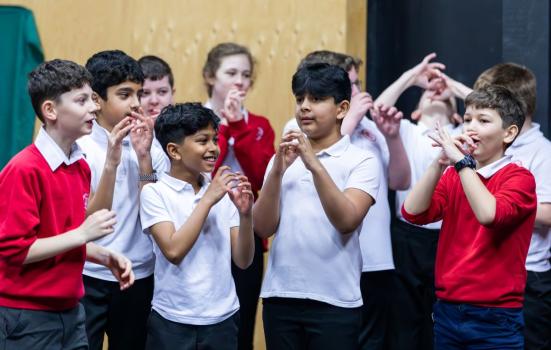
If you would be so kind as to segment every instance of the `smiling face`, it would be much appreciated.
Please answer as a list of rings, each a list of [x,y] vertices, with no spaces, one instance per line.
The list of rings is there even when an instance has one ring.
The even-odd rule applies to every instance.
[[[312,140],[319,140],[336,133],[340,135],[340,124],[337,120],[344,118],[348,109],[348,101],[344,101],[336,105],[333,97],[317,98],[309,94],[306,95],[296,97],[296,120],[301,130]]]
[[[219,68],[216,70],[215,77],[207,78],[207,82],[212,88],[212,99],[224,100],[231,88],[237,89],[246,93],[250,88],[252,84],[252,78],[251,63],[246,54],[238,54],[224,57],[221,59]]]
[[[515,124],[503,129],[503,121],[499,114],[496,110],[485,108],[477,109],[469,105],[465,111],[463,128],[465,132],[471,134],[476,146],[472,154],[481,167],[490,164],[503,156],[506,146],[513,142],[519,130]]]
[[[62,131],[66,136],[75,140],[84,135],[90,134],[92,130],[93,121],[96,117],[95,113],[99,110],[97,106],[92,99],[93,92],[90,85],[86,84],[83,87],[64,93],[55,101],[51,102],[45,101],[46,104],[51,103],[52,107],[52,113],[45,113],[49,116],[56,116],[52,123],[48,122],[46,127],[48,128],[50,124],[54,127]],[[49,117],[46,119],[52,119]]]
[[[187,136],[179,143],[168,143],[167,149],[173,165],[191,174],[195,177],[204,172],[212,172],[219,154],[218,139],[217,132],[210,123],[207,127],[199,130],[195,133]]]
[[[141,106],[146,116],[156,118],[164,107],[173,103],[173,90],[170,84],[168,75],[162,78],[157,80],[145,79],[140,95],[140,100]]]
[[[130,81],[125,81],[123,83],[111,86],[107,88],[107,100],[99,99],[100,111],[98,115],[98,122],[109,131],[118,123],[127,116],[130,116],[132,111],[138,112],[140,105],[138,97],[138,93],[142,87],[140,84]]]

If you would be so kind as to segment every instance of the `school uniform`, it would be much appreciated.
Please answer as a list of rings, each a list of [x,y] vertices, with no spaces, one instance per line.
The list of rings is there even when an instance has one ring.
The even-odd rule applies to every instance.
[[[360,287],[362,260],[359,238],[361,226],[349,234],[342,234],[335,229],[325,214],[312,177],[299,156],[282,176],[279,224],[273,240],[261,293],[264,305],[263,314],[267,349],[277,349],[293,347],[303,348],[307,342],[310,348],[320,349],[341,348],[357,348],[361,315],[362,298]],[[378,196],[380,177],[379,164],[373,156],[351,144],[349,136],[343,136],[340,140],[316,155],[340,191],[350,188],[362,190],[375,200]],[[273,163],[273,157],[266,172],[269,173]]]
[[[154,243],[155,259],[155,285],[152,303],[152,313],[149,319],[148,330],[147,349],[195,349],[199,347],[218,349],[236,349],[239,317],[239,304],[231,271],[231,249],[230,228],[239,226],[239,216],[236,208],[227,195],[212,207],[197,239],[192,248],[177,266],[168,261],[157,244]],[[148,184],[142,189],[140,216],[144,232],[148,233],[151,226],[161,222],[172,222],[176,230],[185,224],[192,212],[207,190],[209,183],[208,177],[204,175],[201,189],[196,194],[191,184],[163,173],[156,184]]]
[[[526,268],[528,274],[524,300],[525,346],[526,350],[537,349],[551,349],[551,265],[550,261],[551,255],[551,228],[536,226],[533,231],[526,261]],[[532,122],[532,127],[519,135],[512,145],[504,152],[512,157],[513,162],[531,171],[535,178],[538,203],[551,203],[551,143],[540,130],[539,124]]]
[[[87,331],[91,350],[101,350],[105,332],[108,336],[109,347],[113,349],[143,349],[145,342],[146,324],[150,309],[153,286],[154,255],[150,238],[143,234],[139,218],[139,163],[130,141],[130,136],[126,136],[122,142],[122,150],[121,161],[117,168],[115,184],[111,209],[117,214],[117,221],[113,234],[105,236],[95,241],[99,245],[120,253],[129,258],[132,262],[136,279],[133,287],[121,292],[118,282],[109,269],[99,264],[87,262],[84,267],[83,276],[86,292],[83,301],[87,317]],[[92,172],[92,192],[97,190],[104,167],[108,145],[109,132],[94,121],[92,133],[77,140],[85,155]],[[151,146],[152,167],[159,172],[167,169],[167,158],[158,147]]]
[[[510,155],[504,157],[476,171],[479,177],[496,201],[495,217],[492,223],[485,225],[479,223],[468,201],[458,173],[450,166],[440,179],[432,196],[430,206],[425,212],[414,215],[409,213],[402,207],[402,215],[412,223],[423,224],[443,219],[438,245],[435,273],[436,294],[438,301],[434,307],[434,317],[435,347],[439,349],[462,349],[468,346],[473,348],[522,349],[524,345],[522,311],[523,297],[526,280],[525,263],[536,213],[537,203],[534,178],[528,170],[512,163]]]
[[[33,145],[27,147],[11,159],[0,174],[0,292],[0,348],[13,349],[87,349],[84,308],[78,302],[84,293],[81,275],[86,255],[85,244],[47,259],[24,265],[30,246],[38,240],[62,234],[81,226],[85,218],[87,201],[90,191],[90,170],[79,147],[74,143],[69,158],[42,127]]]

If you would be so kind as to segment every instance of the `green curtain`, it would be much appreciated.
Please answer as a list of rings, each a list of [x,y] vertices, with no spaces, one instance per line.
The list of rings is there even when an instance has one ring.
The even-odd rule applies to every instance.
[[[32,12],[25,8],[14,6],[0,6],[0,168],[4,167],[11,157],[32,142],[35,116],[26,88],[28,73],[44,60],[42,48]]]

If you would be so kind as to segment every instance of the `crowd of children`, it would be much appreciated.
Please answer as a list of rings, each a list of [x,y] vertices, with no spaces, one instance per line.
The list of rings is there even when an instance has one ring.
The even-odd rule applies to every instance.
[[[223,42],[209,51],[202,72],[208,98],[205,103],[174,103],[175,83],[171,68],[162,58],[148,55],[136,60],[120,50],[98,51],[83,66],[59,58],[42,64],[29,74],[28,92],[35,111],[42,124],[34,143],[12,158],[0,174],[0,349],[102,349],[106,334],[109,349],[252,349],[258,298],[262,298],[264,331],[267,349],[421,349],[551,349],[551,177],[551,145],[535,122],[536,80],[531,70],[513,63],[498,64],[482,73],[472,89],[444,74],[445,66],[431,54],[407,71],[374,100],[358,81],[361,61],[348,55],[329,51],[314,51],[301,60],[291,82],[297,108],[278,141],[268,119],[243,107],[255,76],[254,60],[247,46]],[[394,106],[402,93],[411,86],[424,89],[417,108],[408,119]],[[459,117],[456,100],[464,100],[465,114]],[[265,273],[263,256],[271,239]]]

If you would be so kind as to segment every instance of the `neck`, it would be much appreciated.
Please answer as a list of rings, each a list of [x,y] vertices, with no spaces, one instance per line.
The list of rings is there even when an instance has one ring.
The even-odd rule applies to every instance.
[[[172,162],[171,167],[169,174],[173,177],[191,184],[194,190],[196,194],[200,189],[202,184],[202,178],[201,174],[196,172],[190,171],[184,167],[180,166],[174,162]]]
[[[224,99],[222,98],[218,98],[214,95],[210,97],[208,101],[211,105],[211,107],[215,114],[220,117],[220,110],[223,109],[224,105]]]
[[[523,125],[520,131],[519,135],[520,135],[526,132],[530,129],[531,129],[532,125],[532,118],[530,117],[526,117]]]
[[[61,149],[68,159],[70,157],[71,149],[76,140],[75,138],[64,135],[58,130],[50,127],[51,128],[45,128],[45,129],[48,134]]]
[[[423,114],[419,120],[419,122],[429,129],[434,129],[436,125],[437,121],[440,125],[440,126],[444,126],[450,124],[449,120],[447,116],[443,114]]]
[[[317,139],[309,139],[313,151],[316,153],[328,148],[338,142],[342,137],[341,133],[340,132],[336,132],[324,137]]]
[[[504,156],[504,152],[500,153],[499,153],[490,158],[484,160],[480,160],[476,159],[477,160],[477,164],[476,168],[477,170],[495,162],[500,159]]]

